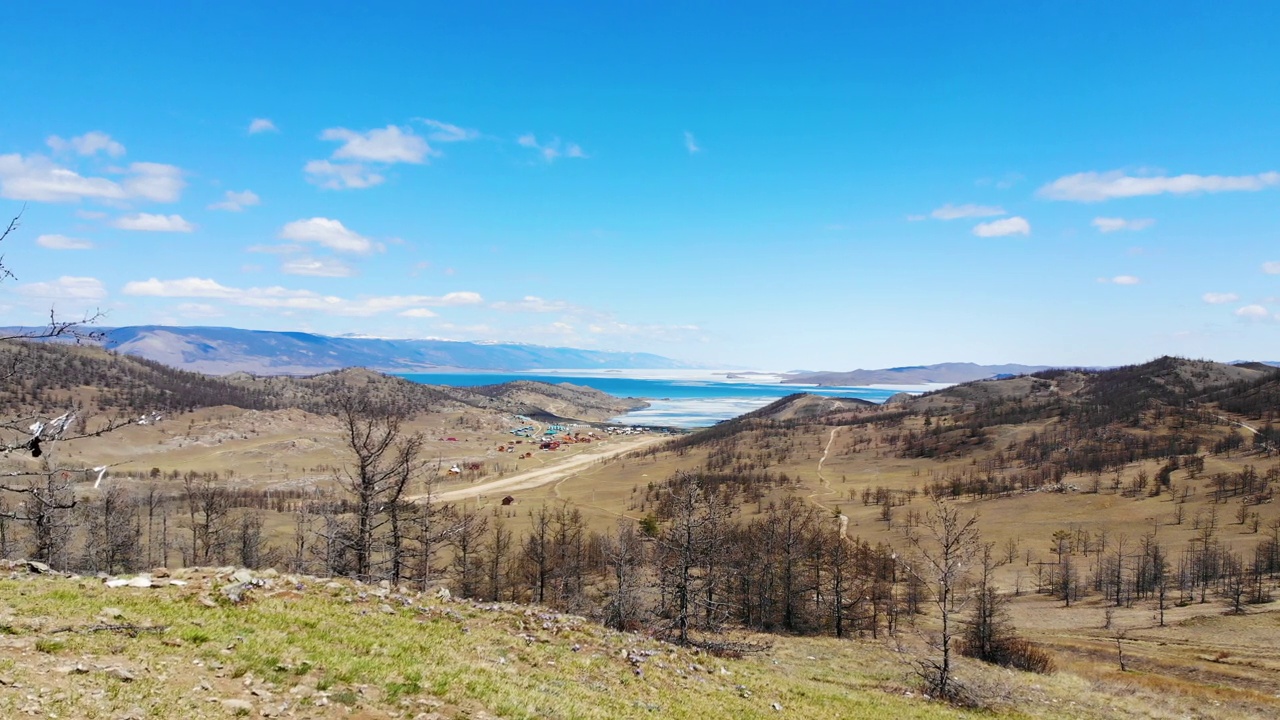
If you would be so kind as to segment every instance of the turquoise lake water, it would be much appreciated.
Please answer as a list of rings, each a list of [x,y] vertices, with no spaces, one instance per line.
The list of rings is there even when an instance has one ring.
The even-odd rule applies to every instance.
[[[681,427],[705,427],[764,406],[777,399],[794,393],[805,392],[835,397],[853,397],[881,403],[898,390],[858,387],[844,388],[697,379],[644,379],[609,376],[576,376],[567,374],[497,373],[423,373],[401,375],[407,379],[418,383],[466,387],[501,383],[516,380],[531,380],[552,383],[568,383],[590,387],[615,396],[641,398],[650,402],[650,407],[615,418],[619,422],[641,425],[661,425]]]

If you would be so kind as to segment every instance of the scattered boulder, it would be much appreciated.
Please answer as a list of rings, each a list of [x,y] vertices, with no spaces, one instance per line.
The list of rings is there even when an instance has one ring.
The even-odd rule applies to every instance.
[[[222,700],[222,706],[227,710],[236,714],[248,714],[253,712],[253,704],[246,700],[233,698]]]
[[[117,666],[112,666],[107,668],[103,671],[107,676],[125,682],[131,682],[137,679],[132,672],[125,668]]]

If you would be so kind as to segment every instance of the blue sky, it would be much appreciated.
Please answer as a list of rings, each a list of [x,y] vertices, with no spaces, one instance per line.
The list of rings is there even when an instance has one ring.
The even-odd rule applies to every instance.
[[[0,315],[8,325],[101,308],[108,326],[153,323],[518,342],[654,352],[691,361],[773,369],[845,369],[959,360],[1094,365],[1135,362],[1168,353],[1222,360],[1280,358],[1280,56],[1274,49],[1280,4],[1240,3],[925,3],[453,3],[47,3],[10,6],[0,56],[0,207],[8,217],[26,206],[22,227],[1,248],[18,278],[0,285]]]

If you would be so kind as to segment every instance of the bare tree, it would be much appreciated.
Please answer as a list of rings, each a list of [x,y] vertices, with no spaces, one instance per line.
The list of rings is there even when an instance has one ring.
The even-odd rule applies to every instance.
[[[86,313],[81,319],[72,321],[60,320],[51,309],[48,323],[40,327],[23,328],[0,335],[0,341],[19,340],[36,340],[56,338],[96,339],[98,334],[85,331],[84,326],[94,323],[102,317],[101,312]],[[25,206],[11,219],[0,234],[0,243],[21,227],[21,219],[26,210]],[[4,263],[3,255],[0,255],[0,282],[17,278]]]
[[[668,620],[667,634],[680,644],[692,644],[690,632],[702,616],[708,626],[714,626],[726,609],[707,586],[715,577],[705,572],[709,556],[722,548],[728,510],[713,493],[704,488],[702,480],[696,475],[684,474],[672,490],[672,516],[669,526],[660,533],[657,545],[657,557],[663,600],[663,614]]]
[[[234,527],[233,521],[230,515],[232,506],[231,495],[226,487],[218,483],[217,478],[212,475],[189,472],[184,476],[184,494],[187,506],[189,529],[191,534],[188,563],[194,565],[211,565],[225,562]]]
[[[491,532],[483,549],[486,587],[485,596],[491,601],[499,601],[510,585],[510,570],[513,535],[506,525],[500,512],[495,511],[490,528]]]
[[[408,434],[403,427],[407,412],[405,408],[389,402],[379,402],[365,389],[348,388],[341,390],[335,402],[346,445],[353,458],[353,464],[345,469],[339,480],[354,499],[355,525],[351,548],[355,557],[354,575],[363,580],[372,580],[379,537],[383,526],[390,522],[389,511],[400,502],[410,482],[422,468],[420,457],[423,441],[421,434]]]
[[[930,600],[939,613],[940,630],[927,639],[936,656],[917,661],[918,673],[934,696],[950,700],[957,699],[960,689],[953,677],[953,642],[959,631],[959,617],[964,611],[972,595],[967,591],[971,573],[975,560],[984,547],[977,525],[977,515],[962,517],[958,510],[934,498],[933,509],[926,514],[922,533],[909,532],[907,540],[915,554],[907,570],[922,582]]]
[[[139,523],[137,502],[121,487],[113,484],[100,493],[98,497],[80,505],[84,538],[84,555],[82,563],[85,568],[99,572],[116,573],[134,571],[141,560],[141,528]]]
[[[603,548],[605,564],[609,571],[611,586],[607,591],[604,611],[606,625],[621,630],[635,630],[640,627],[642,618],[642,574],[647,554],[641,535],[631,521],[621,518],[614,533],[605,538]]]
[[[458,521],[450,538],[450,544],[454,551],[451,565],[454,589],[461,597],[476,597],[480,594],[481,584],[484,574],[481,549],[482,539],[487,531],[487,518],[477,511],[463,509],[458,512]]]

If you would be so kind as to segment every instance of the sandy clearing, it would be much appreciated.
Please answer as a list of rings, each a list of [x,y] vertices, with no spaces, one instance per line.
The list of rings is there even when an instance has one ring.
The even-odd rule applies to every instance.
[[[633,441],[624,441],[619,444],[598,445],[553,464],[529,470],[501,479],[437,493],[432,496],[432,500],[442,502],[454,502],[482,495],[505,494],[539,487],[566,478],[598,461],[612,458],[669,438],[665,436],[649,436]],[[413,501],[425,498],[424,494],[409,497]]]

